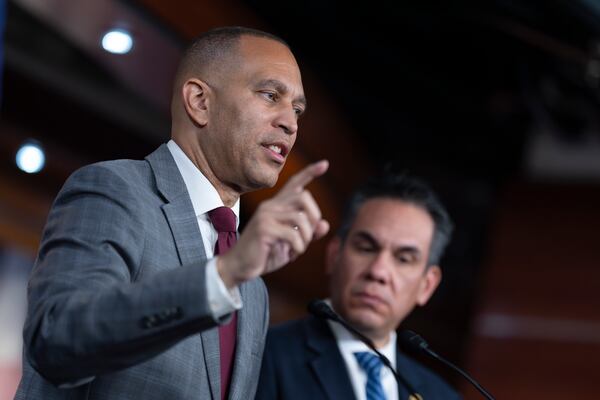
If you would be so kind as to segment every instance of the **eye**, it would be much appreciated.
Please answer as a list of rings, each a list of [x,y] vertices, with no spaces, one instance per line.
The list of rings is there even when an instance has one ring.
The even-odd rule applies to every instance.
[[[369,252],[373,250],[373,247],[369,245],[365,244],[360,244],[362,245],[358,245],[357,248],[360,251],[365,252]]]
[[[353,243],[353,247],[359,252],[370,252],[374,250],[374,248],[373,244],[367,241],[362,240],[358,240]]]
[[[263,97],[265,97],[268,101],[275,102],[278,100],[278,95],[276,92],[268,91],[264,91],[260,92]]]
[[[404,253],[399,253],[396,257],[399,263],[404,264],[411,264],[415,263],[418,259],[417,255],[413,253],[409,252],[402,252]]]
[[[299,107],[294,107],[294,109],[295,113],[298,117],[302,115],[304,111],[304,109]]]

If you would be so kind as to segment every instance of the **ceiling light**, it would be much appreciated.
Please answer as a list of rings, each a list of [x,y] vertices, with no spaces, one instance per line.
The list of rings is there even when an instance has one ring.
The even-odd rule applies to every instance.
[[[133,39],[129,32],[125,30],[121,29],[115,29],[105,33],[103,37],[101,42],[104,49],[109,52],[115,54],[125,54],[129,52],[133,46]]]
[[[18,168],[27,173],[36,173],[40,171],[44,166],[45,162],[45,157],[44,153],[42,149],[38,144],[30,142],[31,143],[24,144],[18,151],[16,155],[16,161]]]

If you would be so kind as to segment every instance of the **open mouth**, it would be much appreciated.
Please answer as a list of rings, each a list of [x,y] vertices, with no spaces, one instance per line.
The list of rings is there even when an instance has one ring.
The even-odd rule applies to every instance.
[[[262,145],[269,153],[275,161],[281,162],[285,161],[285,157],[286,157],[288,153],[288,149],[286,145],[282,143],[268,143]]]

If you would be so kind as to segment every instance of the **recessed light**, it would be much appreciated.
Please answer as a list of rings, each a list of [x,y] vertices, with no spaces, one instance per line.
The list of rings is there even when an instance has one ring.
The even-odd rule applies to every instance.
[[[115,29],[105,33],[102,39],[101,43],[103,48],[107,51],[114,54],[126,54],[132,49],[133,45],[133,39],[130,33],[125,30],[121,29]]]
[[[42,149],[37,143],[30,142],[23,145],[18,151],[16,155],[16,161],[18,168],[27,173],[36,173],[40,171],[44,166],[45,162],[45,155]]]

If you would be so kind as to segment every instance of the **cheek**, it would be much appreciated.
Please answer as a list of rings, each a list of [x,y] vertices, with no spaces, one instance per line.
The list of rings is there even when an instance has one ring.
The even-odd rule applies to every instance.
[[[392,289],[396,300],[398,301],[395,303],[402,307],[408,302],[415,302],[420,291],[421,283],[420,277],[415,277],[398,274],[393,280],[392,283]]]
[[[343,283],[343,288],[346,296],[350,297],[358,291],[363,291],[366,285],[370,285],[368,281],[364,279],[362,275],[356,271],[350,272],[344,276]]]
[[[255,120],[247,116],[239,120],[239,122],[236,126],[232,127],[235,131],[236,141],[239,145],[239,151],[245,152],[251,148],[251,146],[255,146],[261,142],[261,133],[260,124]]]
[[[356,278],[354,275],[353,270],[347,260],[338,260],[334,268],[330,277],[333,286],[337,292],[344,293],[345,296],[351,289],[354,284],[355,286]]]
[[[346,285],[353,283],[357,281],[360,274],[360,261],[355,257],[350,254],[345,254],[342,259],[340,259],[338,263],[339,265],[337,269],[338,271],[338,279],[346,283]]]
[[[290,148],[289,150],[290,152],[295,144],[295,142],[297,138],[297,134],[295,134],[291,136],[290,143]]]

